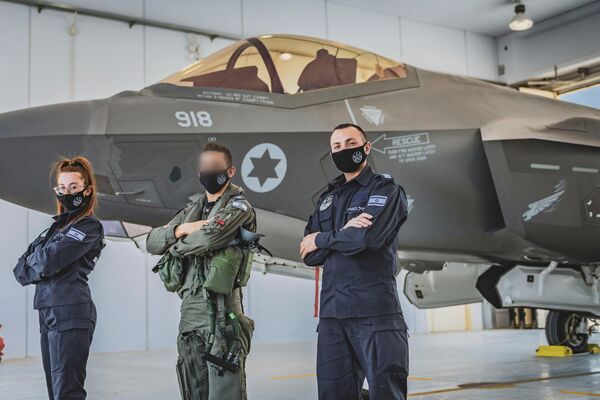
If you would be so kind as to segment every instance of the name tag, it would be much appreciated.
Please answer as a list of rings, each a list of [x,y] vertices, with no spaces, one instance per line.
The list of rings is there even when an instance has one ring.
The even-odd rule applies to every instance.
[[[364,211],[365,207],[361,206],[354,206],[352,207],[348,207],[346,210],[347,213],[351,213],[360,212]]]

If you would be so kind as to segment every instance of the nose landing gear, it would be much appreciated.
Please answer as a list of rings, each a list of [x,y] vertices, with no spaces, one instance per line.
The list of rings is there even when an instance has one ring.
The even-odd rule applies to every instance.
[[[593,324],[589,324],[590,319],[579,314],[565,311],[550,311],[547,315],[545,333],[549,345],[566,346],[570,348],[574,354],[588,352],[588,343],[590,335],[594,332],[596,327],[598,326],[595,320],[591,320]]]

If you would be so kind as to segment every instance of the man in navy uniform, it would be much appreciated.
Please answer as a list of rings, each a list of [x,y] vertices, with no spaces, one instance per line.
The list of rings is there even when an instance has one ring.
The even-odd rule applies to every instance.
[[[304,262],[310,266],[324,265],[320,318],[318,333],[317,368],[319,400],[338,400],[359,399],[364,379],[368,381],[370,398],[377,400],[405,399],[407,395],[408,355],[407,329],[402,313],[396,285],[398,233],[407,216],[407,202],[404,190],[387,174],[375,174],[367,163],[367,156],[372,149],[361,127],[351,124],[342,124],[335,128],[330,138],[331,152],[334,163],[344,173],[333,180],[318,201],[315,213],[309,218],[300,250]]]

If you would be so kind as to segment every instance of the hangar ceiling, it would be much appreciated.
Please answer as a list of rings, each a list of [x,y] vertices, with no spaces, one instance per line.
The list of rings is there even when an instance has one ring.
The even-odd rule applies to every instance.
[[[514,15],[514,2],[510,0],[427,0],[371,0],[367,2],[363,0],[333,0],[333,2],[350,5],[359,8],[367,9],[387,14],[400,15],[404,17],[421,21],[483,34],[495,37],[499,37],[511,32],[508,27],[508,23]],[[527,7],[526,14],[537,23],[589,4],[598,2],[598,0],[522,0]]]

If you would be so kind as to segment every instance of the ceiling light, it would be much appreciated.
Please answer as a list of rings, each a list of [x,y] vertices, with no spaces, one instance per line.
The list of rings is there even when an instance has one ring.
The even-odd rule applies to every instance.
[[[288,52],[283,52],[285,53],[281,53],[280,56],[279,56],[282,61],[287,61],[291,59],[292,58],[292,54]]]
[[[516,14],[509,24],[509,28],[514,31],[524,31],[529,29],[533,26],[534,22],[530,18],[525,15],[525,5],[520,3],[515,6],[515,14]]]

